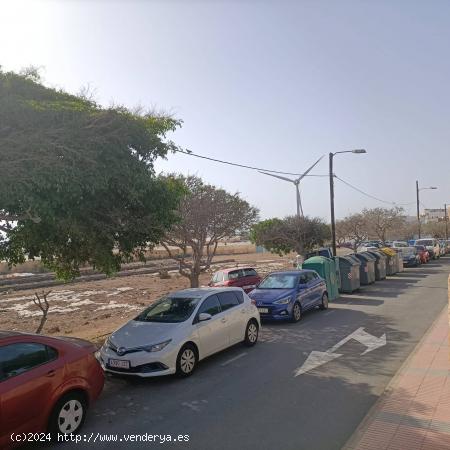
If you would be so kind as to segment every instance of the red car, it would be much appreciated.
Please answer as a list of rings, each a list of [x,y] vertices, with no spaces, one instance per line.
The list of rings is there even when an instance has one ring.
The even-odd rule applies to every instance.
[[[86,417],[87,408],[101,393],[104,383],[104,373],[94,355],[96,348],[92,343],[74,338],[60,338],[6,331],[0,331],[0,449],[16,447],[23,444],[28,433],[43,433],[32,435],[34,440],[37,436],[41,442],[47,443],[58,434],[71,434],[79,431]]]
[[[217,271],[213,276],[209,286],[214,287],[222,287],[227,286],[240,287],[247,293],[254,289],[256,285],[260,283],[261,279],[255,269],[251,267],[245,267],[241,268],[230,268]]]
[[[428,263],[430,259],[430,255],[426,247],[422,245],[416,245],[415,248],[416,248],[422,264]]]

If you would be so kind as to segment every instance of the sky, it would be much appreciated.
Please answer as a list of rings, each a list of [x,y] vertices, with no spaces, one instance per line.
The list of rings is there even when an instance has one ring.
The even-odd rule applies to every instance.
[[[322,176],[328,174],[328,153],[359,148],[367,149],[367,154],[342,154],[335,157],[335,175],[386,203],[367,197],[337,180],[335,188],[336,214],[339,218],[367,207],[391,207],[390,202],[404,204],[407,214],[415,215],[415,180],[421,187],[436,186],[438,190],[421,190],[421,207],[438,208],[450,202],[450,26],[450,2],[437,0],[430,2],[407,0],[349,1],[306,0],[302,1],[216,0],[151,1],[63,0],[0,0],[0,64],[4,70],[17,70],[30,65],[39,66],[46,84],[75,93],[87,85],[94,89],[97,101],[105,105],[115,102],[132,107],[138,105],[165,111],[183,120],[183,127],[169,137],[180,146],[198,154],[242,164],[301,174],[320,157],[326,155],[311,173]],[[294,185],[243,168],[231,167],[181,154],[171,154],[166,161],[157,161],[157,171],[197,174],[206,181],[241,195],[260,210],[262,219],[295,214],[296,207]],[[322,177],[305,177],[301,184],[304,213],[329,220],[329,179]]]

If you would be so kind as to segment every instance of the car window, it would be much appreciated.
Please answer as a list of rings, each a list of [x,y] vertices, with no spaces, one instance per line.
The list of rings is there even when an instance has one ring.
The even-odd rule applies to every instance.
[[[239,302],[237,296],[233,293],[235,292],[229,291],[231,292],[224,292],[217,294],[221,305],[222,311],[225,311],[235,306],[239,305]]]
[[[52,360],[56,359],[58,354],[55,349],[42,344],[34,343],[17,343],[0,347],[0,381],[2,381],[25,372]]]
[[[243,277],[244,275],[242,270],[233,270],[235,271],[230,271],[228,274],[228,280],[234,280]]]
[[[256,270],[251,268],[248,268],[243,270],[244,274],[244,276],[248,277],[253,276],[257,276],[257,274]]]
[[[308,272],[306,273],[307,281],[309,282],[314,281],[317,277],[317,275],[313,272]]]
[[[164,297],[154,303],[135,318],[136,321],[153,322],[179,323],[188,319],[193,313],[200,300],[200,297]]]
[[[238,301],[240,304],[244,303],[244,293],[241,291],[233,291],[233,294],[237,297]]]
[[[200,307],[198,313],[198,314],[202,313],[206,313],[211,315],[212,316],[213,316],[221,312],[221,308],[219,300],[217,296],[218,295],[213,295],[204,300],[204,301]]]
[[[299,279],[299,283],[300,285],[307,284],[308,280],[307,274],[306,273],[302,273],[301,275],[300,273]]]
[[[219,271],[214,274],[212,281],[215,283],[223,281],[223,272]]]

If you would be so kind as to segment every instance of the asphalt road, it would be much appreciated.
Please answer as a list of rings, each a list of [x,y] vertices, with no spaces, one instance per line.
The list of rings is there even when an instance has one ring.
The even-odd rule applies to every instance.
[[[90,412],[83,433],[92,440],[99,434],[133,434],[184,435],[189,435],[189,441],[163,444],[147,442],[115,442],[112,448],[129,448],[236,449],[330,450],[342,447],[404,361],[447,303],[447,279],[450,269],[450,257],[418,268],[413,268],[331,303],[328,311],[311,311],[297,324],[265,324],[258,345],[250,349],[237,345],[202,362],[193,376],[182,380],[172,377],[144,380],[109,378],[102,396]],[[386,334],[387,344],[361,356],[367,347],[354,339],[348,341],[336,351],[342,356],[295,378],[294,373],[306,360],[311,351],[325,351],[361,327],[376,338]],[[112,443],[96,443],[62,444],[60,448],[111,448]]]

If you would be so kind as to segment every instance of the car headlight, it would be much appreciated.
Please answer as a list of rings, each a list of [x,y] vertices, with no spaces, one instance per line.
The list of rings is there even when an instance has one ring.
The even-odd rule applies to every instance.
[[[275,304],[284,304],[282,305],[290,303],[291,299],[291,297],[287,297],[273,302]]]
[[[143,350],[149,352],[155,352],[160,351],[166,347],[172,340],[173,339],[169,339],[169,340],[159,343],[141,347],[142,349]]]

